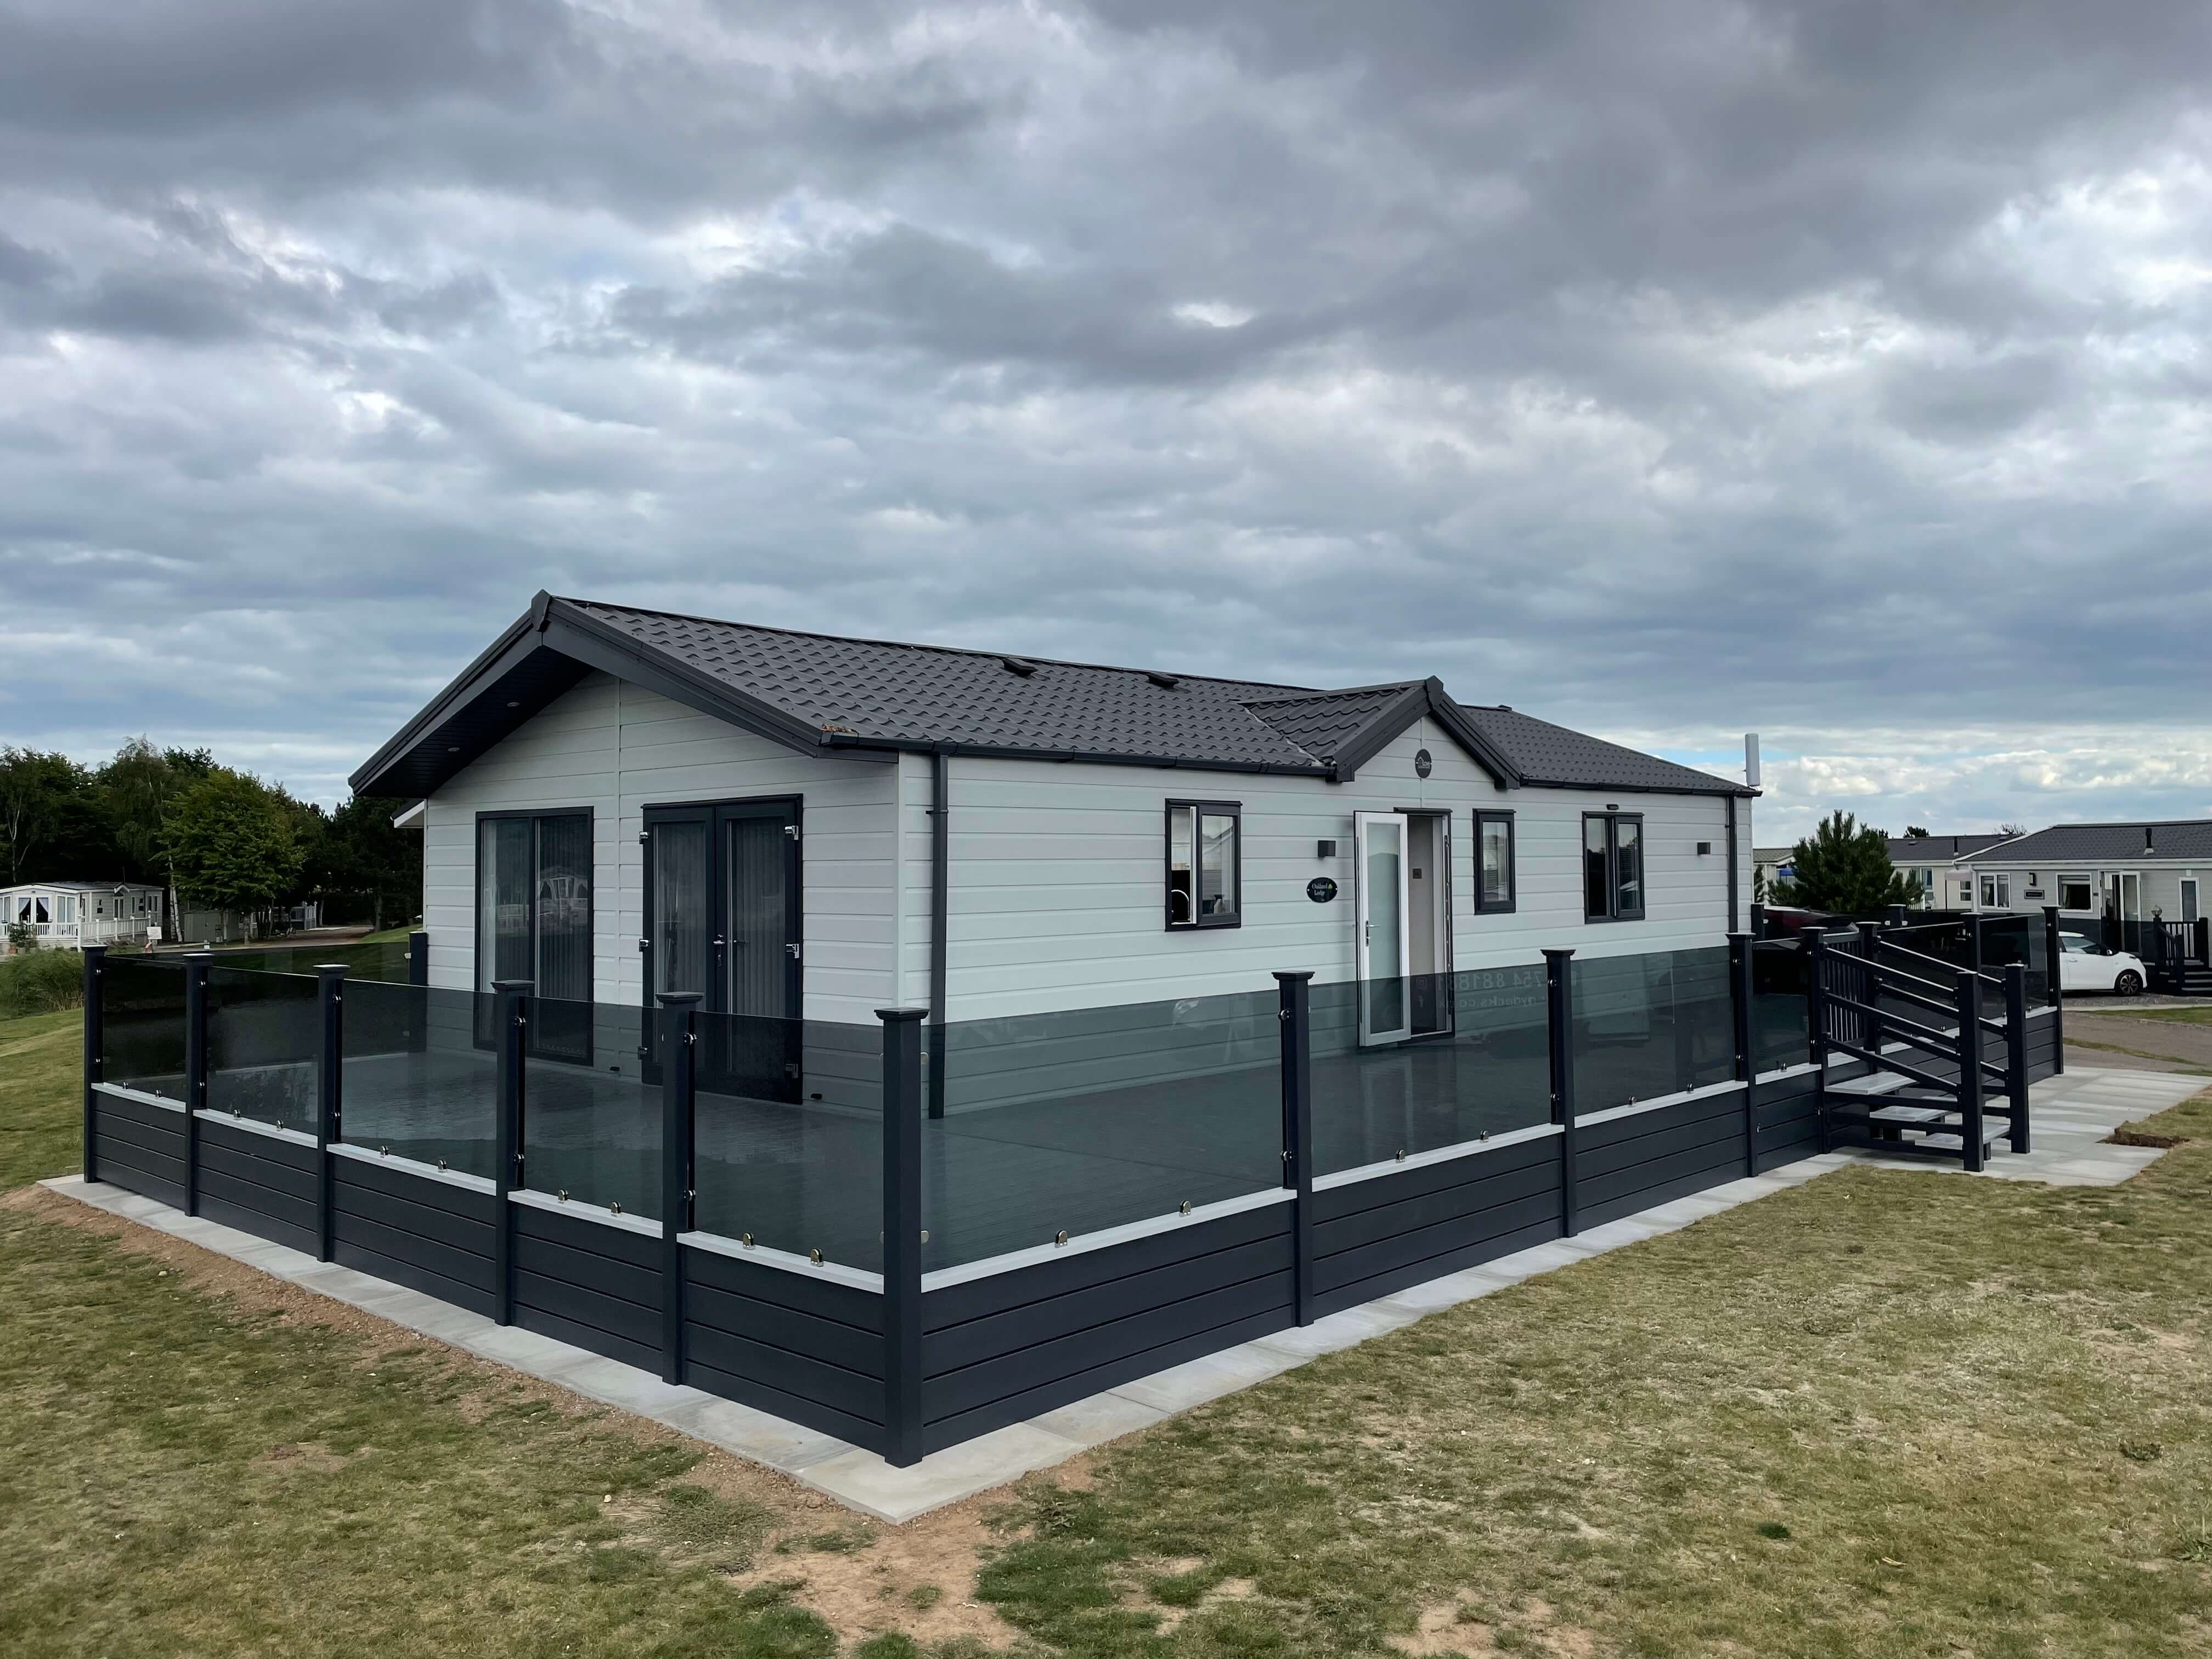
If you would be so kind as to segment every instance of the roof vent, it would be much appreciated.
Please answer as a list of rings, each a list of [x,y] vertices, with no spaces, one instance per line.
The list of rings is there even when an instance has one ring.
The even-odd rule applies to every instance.
[[[1180,679],[1175,675],[1158,671],[1146,671],[1146,677],[1150,683],[1161,689],[1172,690],[1179,688]]]
[[[1024,678],[1031,677],[1036,673],[1039,665],[1033,661],[1016,656],[1003,656],[1000,659],[1003,667],[1011,672]]]

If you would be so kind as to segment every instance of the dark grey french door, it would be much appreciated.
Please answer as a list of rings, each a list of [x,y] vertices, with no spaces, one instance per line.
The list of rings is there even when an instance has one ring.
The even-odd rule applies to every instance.
[[[706,1020],[697,1064],[701,1089],[771,1100],[799,1100],[803,972],[799,802],[778,799],[647,808],[645,814],[643,880],[647,911],[643,981],[648,1011],[660,992],[696,992],[703,1012],[725,1017]]]

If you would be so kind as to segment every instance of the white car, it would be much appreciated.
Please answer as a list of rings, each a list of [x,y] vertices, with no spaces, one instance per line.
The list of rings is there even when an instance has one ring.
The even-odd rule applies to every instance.
[[[2063,932],[2059,935],[2061,951],[2061,989],[2064,992],[2109,992],[2120,996],[2134,996],[2143,991],[2148,979],[2142,959],[2133,954],[2109,950],[2078,933]]]

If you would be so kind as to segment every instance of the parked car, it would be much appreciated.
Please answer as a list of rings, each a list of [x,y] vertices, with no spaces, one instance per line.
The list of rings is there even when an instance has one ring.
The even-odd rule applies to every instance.
[[[2123,996],[2136,996],[2144,989],[2148,977],[2142,960],[2133,954],[2110,949],[2078,933],[2063,931],[2059,936],[2061,949],[2061,988],[2063,992],[2103,991]]]

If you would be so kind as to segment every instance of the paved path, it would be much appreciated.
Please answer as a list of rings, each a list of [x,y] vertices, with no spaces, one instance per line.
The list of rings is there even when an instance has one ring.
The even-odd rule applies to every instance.
[[[1139,1379],[936,1454],[904,1470],[836,1437],[514,1327],[509,1327],[405,1288],[170,1208],[155,1200],[74,1176],[44,1182],[50,1189],[190,1242],[419,1332],[774,1468],[853,1508],[896,1524],[969,1497],[1341,1349],[1536,1275],[1673,1231],[1856,1162],[1960,1174],[1956,1166],[1845,1152],[1820,1155],[1412,1287],[1299,1328],[1286,1329]],[[1998,1152],[1985,1172],[1989,1176],[2080,1185],[2116,1185],[2161,1156],[2160,1150],[2102,1145],[2114,1127],[2179,1103],[2206,1085],[2207,1079],[2077,1068],[2033,1088],[2034,1152],[2024,1157]]]

